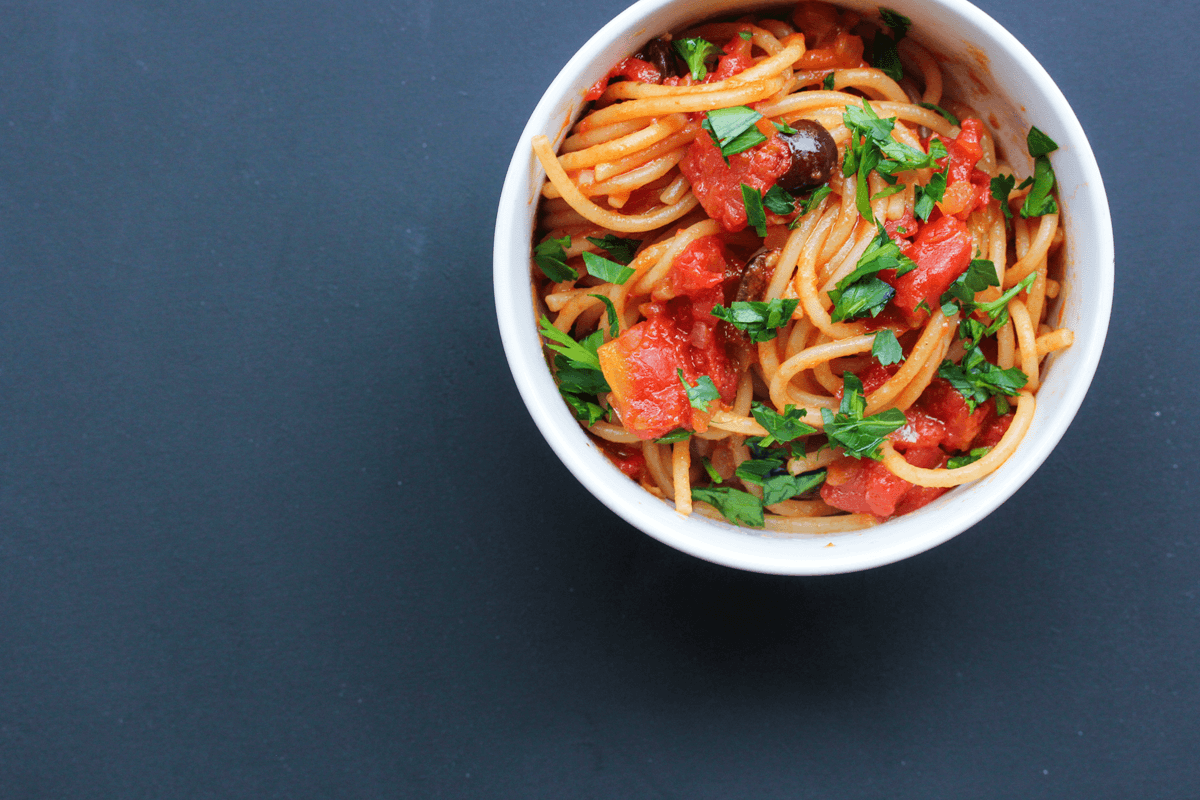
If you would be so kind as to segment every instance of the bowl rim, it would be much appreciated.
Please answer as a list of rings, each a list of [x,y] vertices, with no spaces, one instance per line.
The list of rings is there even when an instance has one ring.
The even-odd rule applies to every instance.
[[[1087,333],[1076,330],[1077,365],[1040,438],[1031,442],[1028,433],[1017,452],[999,470],[971,485],[989,487],[985,496],[958,510],[953,524],[921,526],[918,514],[893,519],[868,531],[887,528],[891,534],[876,546],[813,558],[809,548],[790,548],[776,544],[822,534],[771,535],[694,515],[685,518],[668,502],[655,497],[622,475],[592,443],[562,401],[545,362],[529,275],[533,227],[521,221],[528,218],[545,174],[528,145],[534,134],[567,130],[583,101],[576,85],[602,52],[632,37],[643,41],[661,32],[646,26],[649,19],[671,7],[693,7],[687,0],[638,0],[597,31],[571,58],[546,89],[522,131],[506,174],[497,213],[493,253],[493,285],[502,343],[517,388],[538,429],[564,465],[597,498],[627,522],[669,546],[714,563],[762,573],[797,575],[832,574],[874,568],[919,554],[966,531],[1008,500],[1046,460],[1078,412],[1098,366],[1110,320],[1114,279],[1114,248],[1110,211],[1100,172],[1086,135],[1064,95],[1037,60],[1010,32],[968,0],[900,0],[891,6],[921,5],[956,15],[983,34],[1015,61],[1050,108],[1078,167],[1095,218],[1094,243],[1098,255],[1087,263],[1089,279],[1096,291],[1095,302],[1087,307]],[[733,8],[766,7],[785,4],[744,0],[726,0],[714,4],[705,17]],[[874,3],[850,0],[841,6],[874,7]],[[949,493],[929,507],[944,503]]]

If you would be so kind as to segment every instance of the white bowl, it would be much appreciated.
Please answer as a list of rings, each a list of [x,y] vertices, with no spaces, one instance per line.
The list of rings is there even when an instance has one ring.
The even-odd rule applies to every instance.
[[[557,145],[581,109],[583,93],[616,63],[656,36],[720,14],[763,8],[766,4],[752,0],[640,0],[605,26],[576,53],[545,92],[519,139],[500,198],[494,246],[494,287],[503,345],[520,392],[542,434],[572,473],[599,499],[628,522],[668,545],[712,562],[759,572],[802,575],[843,573],[883,565],[920,553],[970,528],[1011,496],[1040,466],[1063,435],[1080,406],[1097,367],[1109,321],[1113,283],[1113,239],[1108,204],[1096,161],[1078,120],[1059,89],[1032,55],[1001,25],[966,0],[888,0],[887,6],[913,19],[912,36],[942,56],[947,95],[973,104],[983,118],[998,123],[997,138],[1019,174],[1031,174],[1033,161],[1022,164],[1027,128],[1035,124],[1060,145],[1053,157],[1068,254],[1061,304],[1061,323],[1075,332],[1074,345],[1052,356],[1045,367],[1032,427],[1009,462],[983,480],[956,488],[925,508],[863,531],[818,535],[779,535],[738,527],[696,515],[685,517],[623,475],[585,435],[561,398],[546,363],[537,329],[530,277],[532,240],[538,196],[545,175],[530,148],[531,137],[544,133]],[[873,14],[878,3],[847,0],[838,4]]]

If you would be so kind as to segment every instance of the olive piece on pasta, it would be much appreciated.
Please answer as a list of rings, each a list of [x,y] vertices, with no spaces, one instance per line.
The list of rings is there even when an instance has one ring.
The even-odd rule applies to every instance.
[[[780,133],[781,137],[788,146],[791,153],[792,165],[777,181],[778,185],[791,192],[802,192],[814,189],[828,181],[837,162],[837,148],[832,136],[823,126],[813,120],[801,119],[791,125],[796,133]]]
[[[654,39],[647,44],[644,50],[638,57],[654,66],[658,71],[662,79],[681,76],[687,72],[686,64],[669,41],[661,39]]]

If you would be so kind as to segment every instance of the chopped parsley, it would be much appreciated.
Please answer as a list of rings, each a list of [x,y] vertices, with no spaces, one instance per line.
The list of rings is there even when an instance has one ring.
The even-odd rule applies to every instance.
[[[711,402],[719,399],[720,395],[712,379],[707,375],[700,375],[695,386],[689,384],[685,378],[681,368],[677,368],[678,379],[684,387],[689,402],[692,407],[702,412],[707,412]]]
[[[889,185],[896,183],[896,173],[914,169],[934,167],[937,160],[949,155],[939,138],[931,140],[928,154],[892,138],[892,132],[897,118],[880,119],[867,100],[863,100],[861,108],[853,105],[847,106],[843,116],[843,122],[852,134],[850,147],[846,149],[843,161],[843,176],[857,174],[856,191],[856,206],[861,216],[868,220],[873,218],[868,195],[868,176],[871,171],[877,171]]]
[[[948,161],[946,168],[933,174],[925,186],[917,185],[915,190],[916,198],[914,209],[914,217],[927,222],[937,202],[942,201],[947,185],[947,173],[949,166]]]
[[[766,141],[766,137],[758,130],[755,123],[763,116],[747,106],[736,106],[731,108],[715,109],[707,112],[701,126],[710,136],[727,162],[729,156],[742,152]]]
[[[571,243],[571,236],[564,236],[559,239],[550,238],[536,245],[533,250],[535,262],[543,272],[547,278],[556,283],[578,279],[578,273],[566,263],[565,247],[569,247]]]
[[[766,219],[762,195],[759,190],[742,182],[740,186],[748,222],[760,237],[766,237]]]
[[[1032,179],[1032,188],[1026,198],[1020,210],[1021,216],[1025,218],[1042,216],[1046,214],[1057,213],[1058,208],[1054,198],[1049,195],[1055,184],[1055,176],[1048,157],[1043,155],[1035,159],[1034,175]],[[1021,185],[1028,185],[1029,180]]]
[[[606,295],[600,294],[589,295],[602,301],[606,308],[608,331],[610,338],[616,338],[619,333],[619,318],[613,301]]]
[[[869,198],[873,203],[873,201],[889,197],[903,191],[906,187],[906,184],[897,184],[895,185],[889,186],[881,190]]]
[[[881,458],[881,445],[887,436],[905,425],[907,420],[903,412],[895,408],[890,409],[865,417],[866,402],[861,380],[848,371],[843,376],[843,397],[837,414],[826,408],[821,409],[826,434],[831,446],[841,446],[847,455],[858,459],[869,457],[877,460]]]
[[[831,91],[835,89],[835,72],[831,71],[825,77],[822,82],[822,86],[824,90]]]
[[[1058,146],[1051,138],[1034,126],[1031,127],[1027,135],[1027,148],[1030,156],[1035,158],[1046,155],[1058,149]]]
[[[795,299],[783,299],[777,298],[767,302],[753,301],[734,301],[727,307],[717,305],[712,310],[712,315],[727,322],[748,334],[751,342],[757,343],[776,339],[778,329],[789,322],[799,302]]]
[[[683,428],[677,428],[654,440],[654,442],[662,444],[673,443],[686,440],[690,437],[691,432]]]
[[[611,259],[622,265],[628,265],[633,259],[641,240],[618,237],[610,233],[601,238],[586,237],[587,241],[606,251]]]
[[[773,213],[780,215],[785,215],[794,213],[796,205],[796,198],[781,187],[777,185],[773,185],[762,198],[765,208]]]
[[[715,45],[701,37],[675,39],[672,44],[677,52],[685,61],[694,80],[702,81],[707,77],[708,71],[706,64],[707,59],[712,56],[719,55],[722,51]]]
[[[899,251],[898,245],[890,238],[882,225],[877,223],[878,234],[861,256],[854,271],[840,280],[829,294],[830,299],[835,303],[830,317],[834,322],[868,316],[877,316],[895,293],[895,289],[877,277],[877,273],[883,270],[894,270],[898,277],[916,268],[916,263]]]
[[[871,355],[882,365],[886,366],[899,363],[904,360],[903,350],[893,330],[884,327],[875,334],[872,345]]]
[[[586,267],[589,274],[604,281],[620,285],[625,283],[635,273],[633,269],[586,250],[582,255]]]
[[[795,476],[788,473],[781,460],[773,459],[754,459],[742,462],[735,473],[736,477],[747,483],[761,486],[763,490],[762,505],[770,505],[782,502],[809,491],[824,483],[826,475],[825,469]]]
[[[732,523],[760,528],[765,525],[762,501],[747,492],[727,487],[719,488],[692,488],[691,495],[693,500],[707,503],[713,506]]]
[[[607,413],[596,401],[597,395],[611,391],[600,368],[597,350],[603,341],[603,333],[597,330],[581,341],[577,341],[567,334],[559,330],[543,315],[540,320],[539,328],[549,349],[555,351],[554,364],[554,376],[561,394],[573,412],[576,418],[590,425],[604,417]]]
[[[957,304],[966,313],[975,308],[974,298],[977,293],[990,286],[999,286],[999,281],[993,261],[983,259],[973,259],[966,270],[950,286],[941,298],[944,315],[949,316],[955,312],[953,305]],[[948,303],[951,307],[947,308]]]
[[[983,447],[973,449],[968,453],[961,454],[950,458],[947,462],[946,469],[957,469],[968,465],[977,461],[990,451],[991,447]]]
[[[720,484],[724,481],[720,475],[712,465],[708,458],[702,458],[701,463],[710,479],[715,484]]]
[[[830,185],[826,183],[814,190],[809,197],[799,202],[800,211],[798,215],[788,226],[789,230],[794,230],[800,223],[802,218],[806,215],[832,193]]]
[[[1009,196],[1013,190],[1016,182],[1014,176],[1010,174],[1002,174],[991,179],[990,184],[990,188],[991,196],[999,202],[1001,209],[1007,221],[1012,218],[1012,211],[1009,205],[1008,200]]]
[[[798,132],[795,129],[785,122],[774,120],[772,123],[778,132],[786,134],[794,134]]]
[[[785,406],[784,413],[780,414],[773,409],[760,402],[754,402],[751,408],[752,417],[769,433],[755,442],[758,447],[767,448],[776,443],[787,444],[801,437],[816,433],[816,429],[801,420],[807,413],[805,409],[797,409],[792,403]]]
[[[947,360],[940,365],[937,374],[957,389],[967,402],[969,410],[974,411],[977,406],[991,397],[999,395],[1015,396],[1028,380],[1024,372],[1015,367],[1004,370],[988,361],[976,344],[968,348],[960,364],[955,364]]]

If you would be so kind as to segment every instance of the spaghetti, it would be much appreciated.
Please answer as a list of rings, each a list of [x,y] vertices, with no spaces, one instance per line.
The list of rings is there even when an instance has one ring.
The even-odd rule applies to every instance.
[[[684,514],[697,513],[782,532],[830,532],[860,528],[921,507],[952,487],[982,478],[1005,463],[1031,425],[1044,358],[1072,343],[1072,333],[1049,322],[1063,246],[1050,154],[1055,143],[1034,127],[1027,137],[1034,173],[1020,184],[973,110],[945,96],[937,59],[907,35],[909,20],[885,8],[873,19],[820,2],[802,2],[787,13],[713,21],[653,41],[617,65],[587,93],[590,104],[557,152],[543,135],[531,144],[549,179],[542,192],[533,284],[544,311],[540,327],[562,395],[588,433],[623,472]]]

